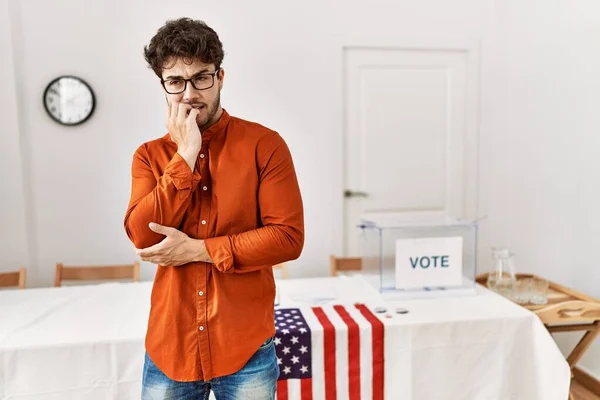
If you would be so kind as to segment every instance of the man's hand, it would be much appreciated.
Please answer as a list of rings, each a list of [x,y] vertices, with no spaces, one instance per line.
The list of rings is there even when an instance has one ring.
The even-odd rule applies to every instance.
[[[167,106],[166,115],[166,125],[172,139],[178,146],[178,153],[183,157],[193,172],[195,165],[197,156],[201,148],[202,142],[201,133],[196,121],[199,111],[188,104],[173,102]]]
[[[141,260],[165,266],[179,266],[195,261],[212,262],[206,251],[203,240],[192,239],[184,233],[172,227],[166,227],[152,222],[149,226],[152,231],[162,234],[166,236],[161,242],[153,246],[143,249],[136,249],[137,256],[140,256]]]

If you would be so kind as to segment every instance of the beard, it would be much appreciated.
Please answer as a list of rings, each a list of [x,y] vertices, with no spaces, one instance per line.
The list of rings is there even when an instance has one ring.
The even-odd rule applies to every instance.
[[[214,100],[210,104],[206,104],[204,108],[198,115],[196,121],[201,132],[216,123],[217,113],[219,109],[220,103],[220,90]]]
[[[192,101],[190,102],[183,102],[195,108],[199,108],[200,111],[196,119],[196,122],[201,131],[205,130],[215,123],[216,123],[218,118],[217,114],[219,110],[220,104],[220,90],[217,95],[213,101],[209,104],[205,103],[200,103]],[[172,103],[165,94],[165,99],[168,106],[170,107]]]

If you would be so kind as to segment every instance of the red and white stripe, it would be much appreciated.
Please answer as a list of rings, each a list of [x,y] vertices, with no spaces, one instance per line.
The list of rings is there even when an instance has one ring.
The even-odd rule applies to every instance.
[[[312,379],[290,379],[278,381],[277,392],[277,400],[383,400],[384,372],[384,330],[383,323],[364,305],[349,306],[336,306],[299,308],[311,330]]]

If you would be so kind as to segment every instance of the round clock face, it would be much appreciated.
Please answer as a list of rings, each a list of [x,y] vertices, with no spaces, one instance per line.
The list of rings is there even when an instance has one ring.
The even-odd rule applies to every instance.
[[[93,113],[95,106],[95,96],[89,85],[81,79],[73,76],[62,76],[53,80],[46,88],[43,98],[44,106],[49,115],[57,122],[64,125],[77,125],[86,121]]]

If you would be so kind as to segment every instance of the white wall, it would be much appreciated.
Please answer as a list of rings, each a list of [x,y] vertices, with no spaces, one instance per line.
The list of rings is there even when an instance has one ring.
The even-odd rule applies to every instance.
[[[302,257],[292,265],[291,276],[326,274],[329,253],[340,253],[342,212],[341,83],[342,45],[378,38],[405,43],[414,39],[471,41],[480,38],[485,12],[479,0],[464,0],[450,4],[433,0],[418,3],[383,1],[369,3],[341,1],[313,1],[295,5],[275,1],[203,3],[201,9],[195,1],[182,1],[165,6],[138,0],[124,3],[112,0],[94,2],[23,0],[12,2],[15,38],[16,89],[22,105],[20,134],[28,145],[22,151],[25,166],[31,176],[32,235],[38,242],[30,266],[32,283],[50,284],[55,262],[121,262],[133,259],[134,254],[121,225],[129,194],[131,156],[138,144],[164,134],[164,99],[156,77],[146,67],[142,55],[142,47],[167,18],[185,15],[204,19],[218,31],[224,44],[226,78],[222,98],[225,108],[234,115],[258,121],[281,132],[294,154],[305,203],[306,219],[306,245]],[[92,119],[80,127],[61,127],[49,119],[42,106],[41,97],[46,84],[56,76],[67,73],[80,75],[91,84],[98,98],[98,106]],[[236,13],[225,11],[226,7],[235,7]]]
[[[0,93],[0,180],[2,187],[0,195],[0,251],[1,257],[0,271],[5,267],[9,269],[15,269],[28,264],[30,260],[28,251],[26,213],[24,190],[25,177],[22,172],[21,147],[18,112],[14,83],[16,78],[13,61],[13,38],[11,34],[11,26],[9,18],[9,5],[7,0],[0,0],[0,53],[2,57],[0,64],[0,75],[2,82]]]
[[[316,0],[294,3],[271,0],[203,2],[184,0],[171,4],[143,1],[11,0],[10,33],[4,16],[0,16],[0,54],[14,54],[14,70],[9,63],[0,63],[4,77],[14,77],[15,91],[0,91],[2,131],[2,222],[8,221],[1,241],[16,262],[27,261],[32,285],[49,285],[56,261],[84,263],[124,262],[135,257],[121,224],[129,196],[131,154],[140,143],[164,134],[164,102],[157,80],[143,62],[142,48],[165,19],[185,15],[206,20],[220,35],[224,43],[226,78],[221,100],[232,115],[255,120],[281,132],[293,151],[305,203],[306,219],[306,246],[301,258],[292,265],[291,276],[327,274],[327,256],[342,249],[342,99],[341,46],[376,41],[409,45],[415,42],[480,42],[481,50],[480,214],[489,216],[481,225],[481,270],[487,270],[489,244],[506,244],[516,251],[520,270],[539,273],[600,298],[600,272],[594,264],[594,244],[598,244],[598,179],[600,164],[596,155],[600,122],[595,109],[600,78],[599,28],[600,5],[593,0],[517,1],[446,0],[396,1]],[[41,97],[46,84],[58,74],[78,74],[92,84],[99,102],[93,119],[79,127],[60,127],[44,113]],[[600,377],[599,344],[583,359],[586,367]],[[0,15],[5,15],[8,0],[1,0]]]
[[[495,175],[482,175],[482,203],[487,197],[488,211],[505,219],[502,225],[490,225],[488,231],[503,230],[505,243],[515,251],[519,269],[543,275],[600,299],[600,274],[597,251],[600,247],[600,159],[597,152],[600,147],[600,115],[597,111],[600,100],[600,3],[592,0],[521,1],[507,0],[499,3],[496,21],[500,60],[490,81],[495,88],[486,95],[487,109],[495,108],[495,119],[484,127],[485,136],[492,137],[496,146],[484,146],[482,157],[494,154]],[[600,378],[600,340],[596,342],[582,360],[581,365]],[[563,351],[569,352],[581,335],[557,334],[557,339]],[[505,204],[491,204],[494,196],[492,188],[509,193],[509,197],[501,196]]]

